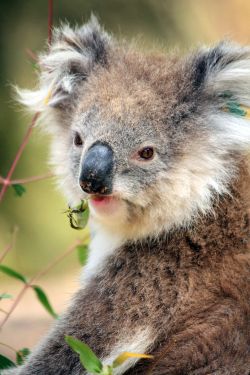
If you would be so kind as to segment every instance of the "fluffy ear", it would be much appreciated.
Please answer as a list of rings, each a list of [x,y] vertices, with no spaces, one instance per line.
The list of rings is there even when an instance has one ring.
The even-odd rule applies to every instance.
[[[66,25],[53,31],[53,41],[47,53],[40,56],[39,61],[40,72],[38,89],[34,91],[22,90],[17,89],[20,102],[32,110],[41,112],[45,110],[48,106],[63,109],[67,109],[73,104],[79,88],[83,82],[97,64],[103,65],[107,64],[107,57],[109,49],[111,45],[111,38],[101,27],[96,19],[93,15],[89,22],[80,28],[73,29]]]
[[[208,115],[208,121],[211,128],[219,132],[221,145],[225,145],[230,150],[236,150],[250,148],[250,49],[247,47],[242,47],[229,42],[222,42],[213,48],[201,50],[193,57],[192,64],[192,81],[194,89],[198,94],[198,101],[202,102],[203,107]]]

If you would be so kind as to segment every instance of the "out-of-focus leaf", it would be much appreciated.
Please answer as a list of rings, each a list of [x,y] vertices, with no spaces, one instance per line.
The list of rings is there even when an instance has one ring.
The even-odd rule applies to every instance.
[[[12,186],[17,196],[21,197],[26,191],[26,189],[23,185],[19,184],[13,184]]]
[[[0,300],[3,299],[11,299],[12,297],[12,295],[5,293],[1,294],[0,295]]]
[[[86,370],[92,374],[100,374],[102,371],[103,366],[101,362],[87,344],[86,344],[75,338],[71,336],[65,336],[65,340],[70,347],[78,354],[79,354],[81,363]]]
[[[88,246],[86,245],[78,245],[76,248],[78,254],[78,258],[81,265],[85,265],[88,257]]]
[[[40,70],[40,69],[39,65],[35,62],[31,61],[30,63],[32,67],[34,70],[39,72]]]
[[[0,265],[0,271],[8,275],[25,283],[27,283],[27,281],[25,277],[23,275],[9,267],[2,265]]]
[[[32,287],[36,294],[38,299],[44,307],[49,313],[51,315],[55,318],[58,318],[58,316],[53,309],[45,293],[42,289],[42,288],[36,285],[32,285]]]
[[[16,367],[16,365],[8,358],[0,354],[0,370],[7,369],[12,367]]]
[[[22,365],[26,357],[30,354],[30,350],[27,348],[22,348],[24,349],[20,349],[17,353],[16,351],[16,361],[18,365]]]
[[[151,359],[154,357],[151,355],[143,354],[127,352],[123,352],[114,360],[112,366],[115,368],[119,366],[124,363],[124,362],[130,358],[138,358]]]

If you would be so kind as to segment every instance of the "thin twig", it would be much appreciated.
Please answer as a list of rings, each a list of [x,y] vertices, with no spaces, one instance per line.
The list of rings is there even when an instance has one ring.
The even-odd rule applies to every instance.
[[[7,314],[9,313],[5,310],[1,308],[0,307],[0,312],[5,313],[3,314]]]
[[[87,235],[81,240],[77,239],[72,245],[70,245],[68,249],[61,255],[60,255],[53,261],[43,270],[39,272],[38,273],[30,282],[34,282],[36,280],[40,278],[46,274],[56,265],[66,257],[74,251],[77,246],[78,245],[86,241],[87,239]]]
[[[15,309],[21,300],[27,289],[31,287],[33,283],[46,274],[57,264],[67,256],[73,252],[75,250],[76,246],[88,240],[88,235],[86,235],[82,240],[76,239],[68,248],[63,254],[58,257],[48,265],[41,271],[40,271],[25,284],[17,296],[10,309],[3,320],[0,326],[0,331],[4,325],[7,321],[12,313]]]
[[[25,50],[28,56],[36,63],[38,63],[39,60],[35,53],[31,50],[31,49],[27,48]]]
[[[34,182],[51,178],[52,176],[53,178],[53,174],[54,173],[50,172],[49,173],[37,176],[33,176],[26,178],[20,179],[16,179],[6,182],[6,180],[2,177],[0,175],[0,184],[6,184],[10,185],[19,184],[25,184]]]
[[[13,230],[10,243],[6,245],[6,246],[3,251],[0,255],[0,262],[1,264],[3,260],[10,250],[14,247],[16,239],[16,235],[18,231],[19,228],[16,225]]]
[[[32,133],[32,131],[35,125],[40,114],[38,111],[33,117],[24,137],[22,142],[19,148],[12,164],[6,178],[3,180],[5,181],[0,192],[0,202],[1,202],[8,188],[12,175],[14,172],[18,162],[29,140]]]
[[[52,39],[52,35],[53,19],[53,0],[48,0],[48,44],[51,45]]]
[[[17,297],[13,303],[10,309],[3,320],[0,326],[0,330],[7,321],[12,313],[15,309],[19,303],[27,289],[30,287],[29,283],[28,283],[24,285]]]
[[[0,342],[0,345],[4,346],[13,351],[16,353],[18,351],[16,350],[11,346],[7,344]]]

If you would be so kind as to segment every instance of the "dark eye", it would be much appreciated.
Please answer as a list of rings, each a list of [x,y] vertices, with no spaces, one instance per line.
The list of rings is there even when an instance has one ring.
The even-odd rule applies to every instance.
[[[154,149],[151,147],[146,147],[142,149],[138,152],[138,156],[139,155],[141,159],[149,160],[153,158],[154,154]]]
[[[78,146],[82,146],[83,144],[83,142],[79,134],[80,133],[75,133],[74,138],[74,145],[80,147]]]

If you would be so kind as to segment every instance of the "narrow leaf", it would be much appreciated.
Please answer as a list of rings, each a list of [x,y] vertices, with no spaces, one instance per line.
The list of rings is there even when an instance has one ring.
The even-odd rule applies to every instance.
[[[13,184],[12,186],[17,196],[21,197],[26,191],[26,189],[23,185],[19,184]]]
[[[16,353],[16,361],[18,365],[22,365],[23,364],[26,357],[30,354],[30,350],[28,348],[24,348],[22,349],[17,352]]]
[[[123,352],[114,360],[112,365],[113,365],[114,368],[119,366],[124,363],[124,362],[130,358],[138,358],[151,359],[154,357],[151,355],[143,354],[127,352]]]
[[[36,294],[38,299],[44,307],[49,313],[51,315],[55,318],[58,318],[58,316],[54,311],[45,293],[41,288],[41,287],[34,285],[32,285],[32,287]]]
[[[12,367],[16,367],[16,365],[8,358],[0,354],[0,370],[7,369]]]
[[[9,294],[5,293],[1,294],[0,295],[0,300],[5,299],[9,299],[13,298],[13,296]]]
[[[9,267],[2,265],[0,265],[0,271],[1,271],[9,276],[10,276],[19,280],[25,283],[27,283],[27,281],[25,277],[23,275]]]
[[[86,245],[78,245],[76,248],[78,255],[79,262],[81,265],[85,265],[88,257],[88,246]]]
[[[74,338],[71,336],[65,336],[65,340],[70,347],[78,354],[79,354],[81,363],[85,369],[89,372],[93,374],[100,374],[102,370],[103,366],[101,362],[87,344],[84,343],[79,340]]]

